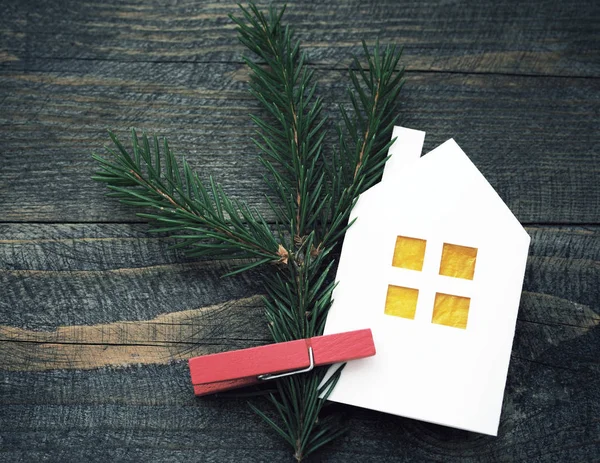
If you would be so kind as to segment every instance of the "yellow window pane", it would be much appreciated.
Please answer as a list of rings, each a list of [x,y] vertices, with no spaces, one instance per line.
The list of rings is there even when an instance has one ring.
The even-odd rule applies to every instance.
[[[422,270],[426,244],[426,240],[401,236],[397,236],[392,264],[393,266],[407,269],[420,271]]]
[[[440,275],[466,279],[471,280],[473,279],[477,254],[477,248],[468,247],[445,243],[444,242],[440,268]]]
[[[468,315],[470,303],[470,298],[440,293],[436,293],[432,322],[438,324],[465,329],[467,325]]]
[[[393,285],[389,285],[387,295],[384,314],[410,319],[414,319],[419,291],[415,289],[397,286]]]

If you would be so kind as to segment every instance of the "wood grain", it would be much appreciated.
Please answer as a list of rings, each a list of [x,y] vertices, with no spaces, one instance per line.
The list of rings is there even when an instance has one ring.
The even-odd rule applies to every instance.
[[[362,38],[372,44],[378,36],[382,41],[403,44],[410,70],[581,76],[597,76],[600,70],[597,37],[600,8],[596,2],[582,1],[557,2],[537,1],[515,3],[509,0],[445,2],[431,1],[405,2],[365,0],[323,2],[311,1],[290,2],[285,20],[294,25],[313,62],[328,67],[346,67],[352,53],[359,53]],[[5,61],[27,67],[32,59],[41,58],[68,60],[97,60],[123,62],[240,62],[242,52],[227,14],[237,11],[234,2],[170,2],[131,0],[110,0],[96,3],[71,0],[50,0],[40,9],[27,2],[5,0],[0,23]],[[259,1],[262,7],[269,2]]]
[[[289,449],[246,405],[247,397],[232,395],[195,399],[191,389],[185,353],[227,351],[270,342],[259,296],[263,290],[259,271],[222,279],[232,263],[190,260],[169,248],[170,240],[149,234],[130,209],[103,198],[104,189],[88,180],[94,169],[89,155],[107,142],[106,127],[125,135],[129,126],[167,135],[178,153],[184,154],[202,176],[214,175],[231,195],[246,200],[268,214],[249,114],[260,110],[247,92],[247,73],[228,13],[236,10],[232,2],[131,0],[96,2],[50,0],[42,3],[3,0],[0,10],[0,421],[0,462],[27,461],[73,462],[88,461],[242,462],[291,461]],[[599,150],[600,3],[588,1],[435,1],[403,2],[363,0],[321,2],[308,0],[291,3],[287,16],[304,43],[334,124],[337,104],[345,102],[346,71],[352,53],[360,53],[360,38],[404,45],[408,81],[402,95],[401,124],[427,131],[425,151],[453,136],[528,229],[532,239],[498,439],[337,404],[330,407],[345,414],[349,433],[314,456],[313,462],[583,462],[600,460],[600,193]]]
[[[0,323],[34,330],[50,330],[67,325],[93,325],[125,321],[148,320],[164,313],[196,309],[254,295],[261,292],[261,280],[257,273],[249,273],[231,278],[222,278],[236,263],[196,262],[184,259],[178,252],[168,250],[171,241],[149,236],[144,225],[30,225],[1,225],[2,270],[0,274],[0,287],[11,289],[2,293],[2,315]],[[210,325],[215,332],[222,335],[235,328],[227,322],[232,319],[212,313],[203,323]],[[262,312],[256,315],[264,324]]]
[[[0,369],[23,371],[40,371],[62,369],[90,369],[108,366],[121,367],[138,364],[166,363],[235,348],[236,343],[245,346],[264,342],[269,338],[265,323],[260,323],[263,311],[260,297],[256,296],[205,307],[160,315],[150,320],[122,322],[94,325],[77,325],[61,326],[51,331],[30,330],[0,324]],[[215,320],[222,320],[218,329],[227,332],[223,338],[214,332]],[[247,336],[248,325],[253,322],[257,323],[252,330],[257,339],[253,340]],[[243,321],[236,313],[243,312]],[[242,324],[232,323],[237,318]]]
[[[136,221],[134,211],[104,197],[105,187],[89,180],[96,168],[90,153],[101,152],[108,139],[105,128],[112,128],[127,139],[127,127],[132,126],[166,135],[175,151],[184,155],[203,178],[213,175],[229,193],[255,206],[272,220],[264,195],[269,193],[262,178],[265,172],[257,160],[258,153],[251,141],[255,131],[247,114],[260,110],[247,93],[247,73],[242,64],[135,63],[77,62],[77,72],[71,62],[44,62],[39,71],[0,71],[0,93],[4,94],[0,119],[0,136],[3,141],[3,167],[0,171],[0,201],[3,205],[1,221],[99,222]],[[402,124],[427,131],[425,153],[453,136],[523,223],[600,223],[599,156],[596,125],[600,102],[598,79],[538,78],[529,77],[412,73],[402,94]],[[333,121],[338,120],[334,105],[345,100],[346,75],[341,71],[319,71],[317,75]],[[43,195],[36,186],[44,184]]]

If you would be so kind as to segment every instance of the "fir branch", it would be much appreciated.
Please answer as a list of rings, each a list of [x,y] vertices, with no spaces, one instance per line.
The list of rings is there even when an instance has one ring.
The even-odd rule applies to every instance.
[[[110,134],[117,150],[108,149],[110,158],[93,155],[102,169],[93,179],[106,183],[115,197],[127,204],[152,210],[137,214],[154,222],[155,230],[169,233],[180,241],[177,245],[193,256],[251,259],[234,273],[268,263],[276,263],[278,271],[265,275],[265,309],[272,337],[277,342],[322,335],[335,284],[331,277],[334,267],[332,253],[347,229],[351,210],[360,194],[379,180],[387,157],[389,135],[395,121],[396,102],[403,83],[401,71],[396,70],[401,52],[394,47],[380,48],[377,42],[372,54],[363,42],[367,65],[364,69],[356,57],[350,73],[352,88],[349,92],[351,110],[341,109],[342,124],[338,127],[339,150],[328,158],[324,152],[325,133],[322,100],[316,96],[316,84],[312,83],[313,73],[306,65],[306,58],[290,28],[281,24],[283,12],[270,9],[266,16],[251,3],[248,8],[241,7],[242,18],[233,17],[241,42],[255,55],[255,59],[245,58],[251,72],[250,91],[262,105],[266,117],[251,116],[258,129],[257,145],[269,176],[268,182],[280,202],[267,198],[283,229],[275,234],[260,214],[243,203],[229,198],[211,177],[206,185],[183,159],[181,169],[165,140],[161,149],[157,136],[151,140],[144,134],[141,140],[132,131],[132,153],[128,152],[114,135]],[[325,380],[326,368],[318,368],[306,374],[276,380],[277,391],[269,396],[277,419],[250,405],[294,450],[294,456],[299,461],[340,435],[344,430],[334,416],[322,416],[322,410],[339,377],[339,370]]]
[[[283,204],[283,214],[279,214],[282,221],[290,224],[295,243],[299,246],[313,228],[318,217],[318,205],[323,196],[324,176],[321,168],[325,133],[322,129],[326,119],[321,116],[323,106],[322,98],[315,96],[316,84],[312,84],[313,72],[306,67],[306,54],[301,52],[299,43],[288,26],[282,26],[281,21],[285,8],[278,12],[271,8],[267,16],[251,3],[247,9],[240,6],[242,18],[230,17],[236,23],[240,41],[259,58],[258,63],[245,56],[245,60],[251,71],[250,90],[265,109],[269,119],[265,119],[255,115],[251,116],[258,128],[258,140],[254,141],[262,153],[261,160],[273,178],[270,184]]]
[[[325,263],[330,249],[316,251],[316,231],[324,206],[332,199],[324,194],[325,182],[323,147],[325,118],[321,118],[322,100],[314,97],[317,85],[311,83],[313,72],[306,69],[306,55],[302,53],[289,28],[281,25],[283,10],[278,13],[271,8],[267,17],[251,4],[248,9],[241,7],[242,18],[231,17],[237,25],[240,41],[258,56],[258,63],[246,57],[246,62],[251,70],[251,91],[261,103],[270,119],[252,117],[259,130],[259,140],[255,142],[262,153],[261,160],[271,175],[273,189],[283,204],[282,213],[278,215],[283,223],[289,223],[293,241],[288,246],[289,255],[286,269],[266,279],[267,296],[265,300],[266,313],[273,339],[278,342],[300,339],[322,334],[334,284],[327,280],[334,261]],[[320,368],[301,376],[283,378],[277,381],[277,393],[268,396],[282,424],[278,424],[265,413],[253,407],[262,418],[294,448],[295,457],[299,462],[307,455],[338,435],[342,430],[335,420],[317,420],[325,401],[320,395],[324,391],[319,386],[327,370]],[[339,376],[338,372],[324,387],[328,393]]]
[[[401,54],[394,48],[386,48],[382,55],[377,42],[372,57],[365,45],[368,67],[364,71],[355,57],[350,75],[354,91],[349,93],[353,108],[353,118],[342,108],[345,130],[339,129],[340,150],[328,163],[323,153],[324,136],[321,99],[314,97],[317,86],[311,83],[312,73],[306,69],[306,55],[302,53],[289,28],[281,25],[283,11],[277,12],[271,8],[266,16],[251,4],[248,9],[241,7],[242,18],[234,18],[241,42],[256,55],[257,60],[244,58],[251,71],[251,91],[261,103],[270,119],[251,116],[257,126],[260,140],[256,143],[262,154],[262,161],[271,175],[273,189],[283,202],[283,212],[278,215],[283,223],[290,223],[294,241],[288,245],[287,268],[266,279],[267,296],[264,302],[273,340],[280,342],[322,335],[334,287],[330,277],[334,262],[330,257],[331,252],[347,228],[350,212],[359,194],[379,180],[387,155],[389,133],[394,122],[395,102],[402,85],[402,73],[395,70]],[[301,376],[283,378],[277,381],[277,394],[271,394],[270,399],[282,425],[254,407],[258,414],[294,448],[294,456],[299,461],[344,431],[335,420],[318,418],[325,401],[321,394],[329,395],[339,376],[339,371],[320,389],[326,370],[322,368]]]
[[[153,211],[136,214],[154,222],[154,232],[166,232],[181,242],[174,247],[182,247],[189,256],[208,256],[219,259],[228,258],[251,259],[251,262],[243,264],[232,273],[237,273],[265,263],[280,263],[282,259],[280,240],[272,233],[271,228],[257,211],[253,210],[243,203],[229,198],[211,176],[207,187],[184,159],[180,168],[165,138],[162,150],[158,139],[155,135],[151,142],[145,133],[139,141],[136,132],[132,130],[132,154],[127,150],[113,133],[108,132],[117,150],[107,149],[110,159],[94,154],[93,158],[99,162],[101,169],[92,179],[105,183],[112,192],[107,196],[115,197],[123,203]]]

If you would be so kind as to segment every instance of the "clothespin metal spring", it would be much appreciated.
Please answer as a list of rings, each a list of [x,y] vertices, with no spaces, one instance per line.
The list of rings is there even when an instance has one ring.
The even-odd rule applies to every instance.
[[[310,362],[309,366],[305,368],[279,374],[266,374],[258,375],[257,378],[263,381],[271,380],[298,374],[309,372],[313,370],[315,365],[314,362],[314,356],[312,346],[308,346],[308,353]]]

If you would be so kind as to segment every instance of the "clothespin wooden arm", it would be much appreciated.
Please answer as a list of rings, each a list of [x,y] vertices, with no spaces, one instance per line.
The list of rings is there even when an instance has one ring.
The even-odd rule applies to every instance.
[[[355,331],[315,337],[216,354],[196,357],[189,360],[190,371],[196,395],[204,395],[250,385],[283,374],[295,374],[312,369],[312,367],[343,362],[374,355],[375,351],[371,329]]]

